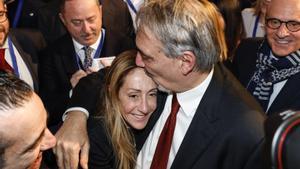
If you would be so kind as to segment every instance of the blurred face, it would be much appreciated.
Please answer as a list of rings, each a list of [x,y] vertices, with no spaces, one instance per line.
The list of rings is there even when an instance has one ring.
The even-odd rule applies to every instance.
[[[280,27],[277,29],[272,29],[267,26],[266,25],[266,29],[267,39],[272,49],[272,51],[275,55],[280,56],[285,56],[293,52],[294,52],[300,48],[300,31],[294,32],[289,31],[286,26],[283,22]],[[275,18],[282,21],[295,21],[300,22],[300,5],[299,0],[285,0],[283,4],[283,0],[272,0],[272,3],[270,3],[267,12],[266,18]]]
[[[96,0],[73,0],[71,1],[66,1],[64,10],[60,15],[62,21],[71,35],[76,41],[85,46],[88,46],[94,44],[97,40],[101,32],[102,22],[102,7],[97,5],[97,4]]]
[[[144,69],[140,68],[136,68],[129,72],[129,74],[124,78],[124,83],[121,87],[119,93],[119,99],[121,104],[122,112],[122,116],[131,127],[135,129],[143,129],[146,125],[151,115],[156,108],[157,85],[154,82],[150,77],[146,75]]]
[[[4,46],[3,45],[7,37],[9,29],[9,22],[6,16],[6,7],[3,3],[3,1],[0,1],[0,21],[3,21],[1,22],[0,23],[0,46]]]
[[[271,1],[272,0],[261,0],[260,4],[261,2],[261,11],[264,15],[266,12],[267,8]]]
[[[145,27],[145,31],[138,31],[136,38],[136,44],[139,52],[136,57],[136,64],[141,67],[145,68],[150,77],[162,88],[173,91],[178,91],[178,77],[181,73],[179,68],[179,64],[178,59],[174,58],[170,58],[166,56],[162,50],[162,45],[160,41],[156,39],[152,33]]]
[[[14,111],[12,116],[7,117],[6,123],[5,125],[10,128],[9,132],[4,136],[11,141],[12,145],[6,149],[5,148],[4,159],[6,168],[33,169],[38,169],[40,165],[42,157],[42,151],[46,150],[53,147],[57,143],[55,138],[46,127],[46,123],[47,115],[44,107],[39,97],[35,93],[31,99],[20,108],[9,111]]]

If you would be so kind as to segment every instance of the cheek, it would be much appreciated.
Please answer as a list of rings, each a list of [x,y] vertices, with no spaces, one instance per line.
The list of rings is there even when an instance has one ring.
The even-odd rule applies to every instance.
[[[297,50],[298,49],[300,49],[300,31],[296,32],[298,33],[294,33],[294,35],[297,47],[296,45]]]
[[[122,115],[125,116],[133,112],[137,106],[136,103],[135,103],[131,101],[125,100],[127,101],[121,101],[122,105],[121,103],[122,107],[121,107],[122,109]]]
[[[156,109],[157,105],[157,99],[155,97],[151,97],[151,99],[150,97],[148,101],[149,107],[149,112],[151,112],[151,113]]]
[[[81,27],[80,29],[80,27],[76,27],[69,24],[67,27],[68,31],[73,37],[77,37],[80,36]]]

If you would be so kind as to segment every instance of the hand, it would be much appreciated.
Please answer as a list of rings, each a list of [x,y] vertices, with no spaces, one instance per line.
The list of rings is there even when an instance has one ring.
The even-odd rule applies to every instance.
[[[81,78],[87,76],[87,73],[86,72],[82,70],[79,70],[73,74],[70,80],[70,82],[72,86],[73,89],[77,84]]]
[[[61,127],[58,131],[55,136],[56,136],[57,143],[53,150],[54,154],[56,155],[57,163],[60,169],[77,169],[80,160],[80,165],[83,169],[87,169],[88,167],[89,142],[86,125],[87,123],[87,118],[85,114],[79,111],[72,111],[68,113],[68,114],[66,119]]]
[[[101,59],[103,60],[100,60],[100,63],[105,67],[111,66],[112,60],[105,59]]]

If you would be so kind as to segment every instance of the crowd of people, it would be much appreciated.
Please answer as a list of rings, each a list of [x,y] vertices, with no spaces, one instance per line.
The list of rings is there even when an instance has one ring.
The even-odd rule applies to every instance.
[[[300,84],[300,2],[296,0],[262,0],[251,1],[243,0],[46,0],[0,0],[0,168],[7,169],[74,169],[78,168],[155,169],[190,169],[194,168],[217,169],[291,169],[283,166],[295,166],[290,158],[278,164],[271,159],[270,140],[276,132],[270,132],[268,128],[276,128],[271,119],[283,112],[300,110],[300,93],[297,88]]]

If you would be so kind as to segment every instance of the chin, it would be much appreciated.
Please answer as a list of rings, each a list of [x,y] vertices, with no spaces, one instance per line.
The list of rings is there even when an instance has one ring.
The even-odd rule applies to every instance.
[[[171,90],[169,90],[164,87],[160,85],[158,85],[158,90],[163,91],[161,92],[172,93]]]

